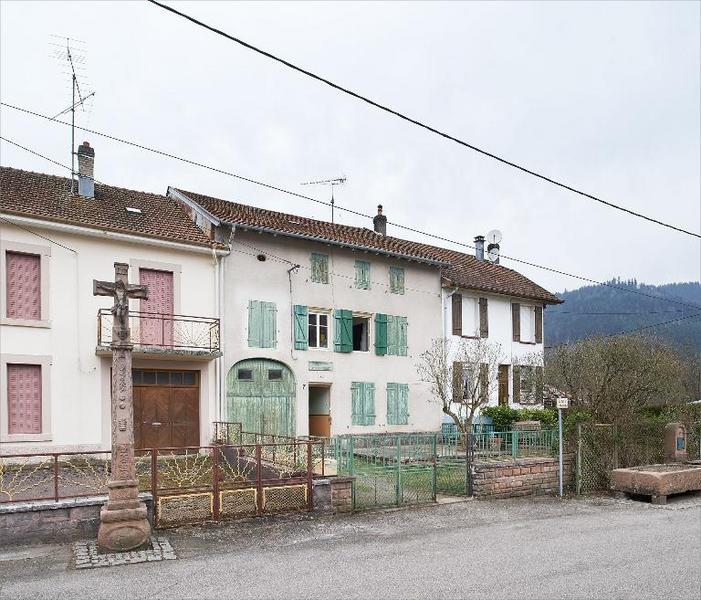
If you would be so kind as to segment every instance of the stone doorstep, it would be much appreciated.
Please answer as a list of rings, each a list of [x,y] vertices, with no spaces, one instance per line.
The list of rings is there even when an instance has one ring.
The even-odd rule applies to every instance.
[[[102,496],[90,496],[61,499],[57,501],[50,499],[24,502],[4,503],[0,503],[0,515],[25,512],[35,512],[49,510],[69,509],[79,507],[85,507],[99,505],[104,505],[107,501],[107,495]],[[143,501],[151,500],[152,496],[149,492],[144,492],[139,494],[139,499]]]
[[[100,553],[94,540],[75,543],[73,552],[75,569],[80,569],[109,567],[127,564],[134,564],[167,560],[176,560],[177,556],[168,539],[161,536],[151,536],[151,548],[140,550],[118,553]]]

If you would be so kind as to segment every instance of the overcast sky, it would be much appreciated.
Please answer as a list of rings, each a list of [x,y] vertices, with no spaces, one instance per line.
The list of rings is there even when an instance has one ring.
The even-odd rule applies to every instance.
[[[616,211],[499,164],[344,95],[144,2],[3,2],[1,6],[1,100],[53,116],[72,102],[66,66],[51,56],[56,35],[85,40],[87,76],[82,92],[97,92],[86,113],[78,112],[79,124],[326,200],[329,189],[299,186],[304,181],[346,176],[349,182],[335,194],[338,203],[371,214],[381,202],[390,220],[470,243],[475,235],[497,228],[503,232],[502,253],[601,280],[617,276],[652,283],[700,280],[700,241]],[[701,76],[700,3],[668,2],[582,3],[272,3],[176,2],[177,8],[330,79],[483,148],[616,203],[696,232],[701,229]],[[219,197],[323,219],[331,217],[327,208],[78,131],[77,142],[87,139],[96,149],[96,179],[117,186],[164,193],[169,185]],[[66,164],[70,162],[70,129],[2,108],[2,135]],[[2,165],[64,175],[64,169],[3,143],[0,147]],[[503,261],[555,292],[579,287],[583,282]],[[367,220],[337,212],[339,222],[372,227]],[[423,239],[389,227],[392,235]]]

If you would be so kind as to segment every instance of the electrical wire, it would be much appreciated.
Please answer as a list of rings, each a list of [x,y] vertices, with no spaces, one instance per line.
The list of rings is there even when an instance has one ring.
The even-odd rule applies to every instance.
[[[74,249],[64,245],[44,235],[38,233],[28,228],[9,220],[4,217],[0,215],[0,220],[36,236],[76,254],[79,253]]]
[[[595,201],[609,207],[673,230],[701,239],[701,234],[690,231],[645,215],[595,196],[513,162],[491,152],[487,151],[461,139],[437,129],[407,115],[353,91],[242,40],[203,22],[172,7],[161,3],[155,0],[147,0],[152,4],[172,13],[216,34],[324,84],[414,125],[522,172],[584,197]]]
[[[149,152],[231,177],[269,189],[292,196],[330,207],[330,203],[251,178],[193,160],[178,156],[171,153],[92,129],[75,125],[75,128],[107,139],[135,147]],[[600,285],[621,291],[701,310],[701,306],[670,298],[662,297],[635,290],[557,269],[507,255],[501,254],[501,258],[596,285]],[[430,233],[405,225],[396,222],[388,221],[389,225],[443,242],[474,250],[475,246],[439,235]],[[71,124],[25,108],[16,106],[5,102],[0,102],[0,106],[4,106],[54,123],[71,126]],[[373,216],[336,204],[335,209],[372,220]]]

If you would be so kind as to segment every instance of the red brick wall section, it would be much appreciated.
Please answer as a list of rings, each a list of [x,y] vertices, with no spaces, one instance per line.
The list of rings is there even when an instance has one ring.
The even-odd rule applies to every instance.
[[[335,513],[351,512],[353,508],[352,503],[352,489],[353,477],[330,477],[331,485],[331,501],[334,514]]]
[[[490,463],[476,463],[473,489],[475,497],[479,499],[499,499],[517,497],[541,495],[557,495],[559,482],[558,472],[559,468],[557,458],[525,458],[509,461]],[[573,481],[573,467],[574,461],[572,455],[565,455],[563,460],[564,466],[564,474],[563,485],[566,491]]]

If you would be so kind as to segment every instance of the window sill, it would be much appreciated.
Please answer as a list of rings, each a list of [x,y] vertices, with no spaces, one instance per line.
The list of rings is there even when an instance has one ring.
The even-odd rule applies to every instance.
[[[4,434],[0,436],[0,443],[27,442],[35,442],[52,441],[52,434],[48,433],[43,433],[41,434]]]
[[[538,342],[532,341],[520,341],[516,342],[525,345],[530,345],[534,346],[539,344]]]
[[[23,319],[8,318],[0,318],[0,325],[9,326],[27,327],[34,328],[51,328],[51,320],[45,320]]]
[[[475,335],[477,336],[462,335],[461,338],[466,339],[476,340],[480,339],[480,336]]]

